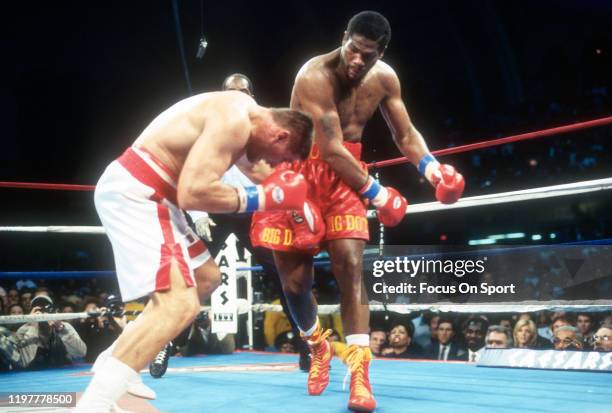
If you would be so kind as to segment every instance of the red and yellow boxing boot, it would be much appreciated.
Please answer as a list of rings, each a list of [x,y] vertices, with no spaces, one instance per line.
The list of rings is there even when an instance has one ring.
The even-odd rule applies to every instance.
[[[308,376],[307,386],[309,395],[320,395],[325,389],[329,383],[329,376],[330,364],[333,353],[331,346],[327,339],[332,333],[331,329],[323,331],[317,320],[317,327],[314,333],[308,337],[303,337],[306,341],[310,348],[312,357],[311,360],[311,365]]]
[[[373,397],[369,377],[369,366],[372,355],[369,348],[355,345],[351,345],[341,355],[342,360],[347,364],[351,378],[350,385],[350,394],[349,398],[348,409],[354,412],[364,413],[365,412],[372,412],[376,407],[376,402]]]

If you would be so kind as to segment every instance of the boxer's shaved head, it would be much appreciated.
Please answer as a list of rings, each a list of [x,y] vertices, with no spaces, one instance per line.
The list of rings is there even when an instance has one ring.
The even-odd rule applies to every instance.
[[[226,91],[229,90],[233,90],[242,92],[248,94],[249,96],[253,96],[253,88],[252,83],[248,77],[240,73],[234,73],[225,78],[222,85],[222,90]]]

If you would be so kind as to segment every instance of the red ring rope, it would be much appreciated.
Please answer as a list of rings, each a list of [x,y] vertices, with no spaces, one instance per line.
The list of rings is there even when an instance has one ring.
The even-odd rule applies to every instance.
[[[441,156],[470,151],[514,142],[543,137],[606,125],[612,124],[612,116],[593,120],[576,123],[548,129],[510,136],[502,138],[478,142],[455,147],[438,150],[432,152],[433,155]],[[86,191],[91,191],[95,189],[94,185],[53,184],[47,183],[8,182],[0,182],[0,188],[15,188],[57,190]],[[368,165],[369,168],[395,165],[409,162],[405,156],[378,162],[374,162]]]
[[[19,182],[0,182],[0,188],[20,188],[33,189],[56,190],[81,191],[93,191],[96,187],[93,185],[86,185],[64,184],[41,183]]]
[[[576,123],[558,127],[537,131],[490,140],[449,148],[433,151],[432,154],[441,156],[470,151],[509,143],[559,134],[566,133],[578,130],[590,128],[612,124],[612,117],[607,117],[589,121]],[[375,162],[368,164],[368,168],[388,166],[400,164],[409,162],[406,157],[401,157],[383,161]]]

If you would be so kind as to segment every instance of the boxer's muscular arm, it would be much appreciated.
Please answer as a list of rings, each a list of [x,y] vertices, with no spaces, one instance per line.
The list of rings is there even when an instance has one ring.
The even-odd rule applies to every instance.
[[[269,176],[274,172],[274,168],[264,160],[259,161],[248,165],[244,165],[236,164],[239,170],[250,179],[253,183],[258,184],[265,180]]]
[[[389,67],[389,72],[382,75],[383,85],[387,91],[387,97],[381,102],[380,107],[383,116],[392,133],[393,139],[403,155],[407,157],[411,163],[417,166],[420,160],[425,154],[429,153],[425,140],[420,133],[412,123],[404,103],[401,96],[401,89],[399,79],[393,70]]]
[[[239,203],[236,189],[229,185],[222,183],[220,179],[225,172],[244,151],[250,132],[250,124],[246,115],[242,118],[237,118],[235,114],[221,113],[208,118],[204,131],[191,148],[180,174],[177,189],[178,206],[183,209],[190,210],[198,210],[216,213],[232,213],[238,211]]]
[[[299,101],[299,109],[311,114],[314,123],[315,141],[319,148],[322,159],[329,163],[331,167],[345,183],[355,190],[361,189],[366,183],[368,176],[367,172],[363,170],[359,163],[343,145],[343,136],[337,108],[333,98],[333,87],[328,79],[321,73],[308,73],[303,75],[298,75],[294,88],[294,95]],[[297,105],[293,97],[291,104],[293,109]]]

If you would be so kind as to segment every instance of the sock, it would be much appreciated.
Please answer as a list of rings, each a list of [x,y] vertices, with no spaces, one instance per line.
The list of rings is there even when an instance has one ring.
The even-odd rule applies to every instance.
[[[126,392],[129,381],[133,380],[138,373],[124,363],[114,357],[110,356],[106,361],[96,372],[93,378],[82,397],[78,403],[74,413],[95,413],[108,412],[113,404]]]
[[[118,340],[117,338],[106,350],[105,350],[99,354],[94,363],[92,366],[91,371],[95,373],[102,368],[102,367],[106,362],[110,356],[111,356],[114,349]]]
[[[112,354],[121,335],[110,345],[110,346],[98,355],[92,366],[91,371],[95,373],[99,369],[104,365],[106,361]],[[123,330],[123,333],[131,329],[133,325],[133,322],[128,322]]]
[[[355,345],[363,347],[369,347],[369,335],[367,334],[352,334],[346,336],[346,342],[348,346]]]
[[[315,322],[311,328],[305,331],[300,327],[299,328],[300,331],[304,337],[310,337],[317,329],[319,325],[318,317],[315,321]]]

